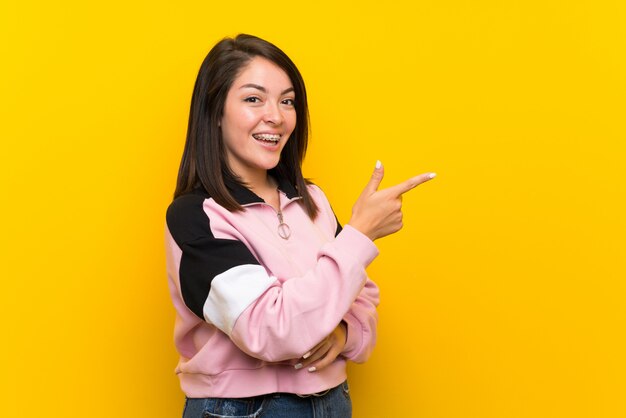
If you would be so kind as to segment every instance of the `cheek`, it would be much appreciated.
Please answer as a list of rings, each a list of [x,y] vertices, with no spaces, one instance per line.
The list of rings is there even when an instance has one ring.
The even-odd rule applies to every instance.
[[[238,120],[241,125],[246,127],[258,123],[261,118],[261,113],[257,110],[253,108],[245,108],[239,111]]]
[[[227,104],[222,121],[222,126],[227,126],[231,132],[244,131],[249,129],[258,122],[259,117],[255,111],[255,109],[235,106],[228,106]]]
[[[287,118],[289,128],[292,133],[296,126],[297,118],[295,112],[292,112],[294,113]]]

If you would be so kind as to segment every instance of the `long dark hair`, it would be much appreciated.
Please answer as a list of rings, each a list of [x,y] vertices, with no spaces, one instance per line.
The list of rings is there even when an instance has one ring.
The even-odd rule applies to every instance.
[[[319,210],[308,192],[307,183],[302,174],[301,165],[305,156],[308,142],[309,120],[306,90],[301,74],[295,65],[285,53],[273,44],[252,35],[240,34],[233,38],[226,38],[217,43],[210,51],[201,65],[193,91],[186,141],[180,166],[174,198],[188,193],[200,185],[220,205],[231,211],[244,210],[241,206],[231,195],[226,186],[227,182],[244,185],[228,166],[225,148],[219,123],[222,118],[227,95],[235,79],[243,68],[255,57],[262,57],[269,60],[285,71],[293,85],[295,96],[296,126],[282,151],[279,163],[272,171],[278,176],[285,178],[294,185],[302,198],[300,201],[309,216],[314,220]]]

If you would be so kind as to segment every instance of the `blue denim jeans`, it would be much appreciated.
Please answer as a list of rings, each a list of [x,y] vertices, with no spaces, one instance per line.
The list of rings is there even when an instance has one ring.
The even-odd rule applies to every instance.
[[[183,418],[235,417],[240,418],[352,418],[352,408],[347,381],[338,386],[320,394],[310,395],[303,397],[298,395],[285,393],[275,393],[247,398],[187,398],[183,414]]]

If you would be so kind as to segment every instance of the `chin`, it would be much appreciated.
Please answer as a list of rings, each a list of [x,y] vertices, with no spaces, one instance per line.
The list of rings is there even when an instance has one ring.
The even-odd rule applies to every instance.
[[[280,159],[275,159],[277,160],[269,161],[265,162],[262,166],[265,170],[270,170],[276,168],[280,161]]]

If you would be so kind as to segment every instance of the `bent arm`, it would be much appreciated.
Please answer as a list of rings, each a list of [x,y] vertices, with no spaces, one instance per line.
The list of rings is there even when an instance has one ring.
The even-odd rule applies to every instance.
[[[233,318],[234,328],[224,330],[238,346],[249,355],[269,361],[279,361],[301,357],[307,351],[331,333],[337,325],[347,315],[367,280],[365,268],[375,257],[376,252],[371,241],[352,228],[345,228],[334,241],[323,246],[319,253],[316,266],[301,277],[292,278],[281,284],[277,279],[237,317]]]

